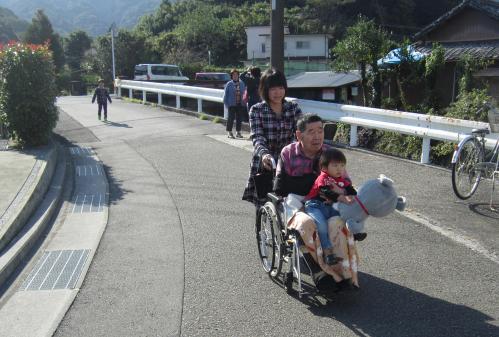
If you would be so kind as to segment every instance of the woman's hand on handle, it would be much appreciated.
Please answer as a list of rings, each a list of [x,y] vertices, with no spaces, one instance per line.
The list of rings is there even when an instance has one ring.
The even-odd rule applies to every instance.
[[[270,171],[271,170],[276,167],[275,161],[272,156],[271,154],[265,154],[262,158],[262,164],[264,168],[265,169]]]

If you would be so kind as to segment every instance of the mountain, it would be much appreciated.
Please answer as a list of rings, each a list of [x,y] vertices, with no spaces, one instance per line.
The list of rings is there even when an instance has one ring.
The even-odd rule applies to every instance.
[[[27,28],[29,24],[28,22],[20,19],[10,10],[6,8],[0,7],[0,43],[4,43],[13,40],[18,40],[20,36]]]
[[[0,0],[0,5],[11,10],[21,18],[30,22],[34,15],[37,9],[43,9],[51,22],[54,29],[58,34],[65,35],[77,30],[83,30],[92,36],[98,36],[106,33],[113,22],[115,22],[118,28],[129,28],[134,26],[137,22],[139,17],[154,12],[160,4],[162,0],[53,0]]]

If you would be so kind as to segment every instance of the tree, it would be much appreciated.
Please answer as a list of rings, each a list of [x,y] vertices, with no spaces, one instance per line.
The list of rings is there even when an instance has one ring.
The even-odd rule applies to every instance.
[[[392,43],[385,31],[375,24],[373,20],[368,20],[360,15],[356,24],[348,28],[344,39],[340,40],[333,49],[333,68],[339,71],[347,71],[353,69],[359,69],[360,71],[364,105],[378,107],[381,105],[381,84],[377,60],[385,55],[389,50]],[[373,96],[370,100],[368,94],[370,91],[368,87],[368,78],[367,67],[370,66],[373,79]]]
[[[40,8],[36,13],[24,36],[23,42],[37,44],[43,44],[47,42],[49,43],[49,48],[52,52],[55,68],[58,73],[63,67],[65,62],[64,57],[64,53],[60,38],[58,34],[54,33],[52,26],[48,18]]]
[[[72,72],[77,72],[81,70],[81,64],[86,51],[90,49],[92,40],[87,34],[86,32],[79,30],[81,31],[72,32],[65,40],[64,49],[66,62],[68,66]]]

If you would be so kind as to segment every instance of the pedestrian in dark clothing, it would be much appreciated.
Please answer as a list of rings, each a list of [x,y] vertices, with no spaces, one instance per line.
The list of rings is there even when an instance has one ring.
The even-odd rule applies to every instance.
[[[246,87],[247,106],[248,112],[252,106],[257,103],[261,101],[261,98],[259,94],[259,84],[260,80],[261,72],[260,68],[256,67],[250,67],[247,72],[241,74],[241,80],[245,83]]]
[[[108,90],[104,87],[104,80],[100,79],[98,82],[98,87],[96,88],[92,99],[92,103],[94,103],[97,97],[98,109],[98,119],[101,120],[101,114],[102,108],[104,111],[104,121],[107,121],[107,102],[112,103]]]
[[[231,76],[232,80],[226,83],[224,89],[223,102],[228,111],[228,118],[227,122],[226,129],[229,138],[234,138],[232,131],[234,120],[236,120],[236,137],[243,138],[241,134],[242,120],[243,116],[246,112],[246,108],[243,104],[243,95],[246,88],[245,83],[239,80],[239,72],[235,69],[231,69]]]

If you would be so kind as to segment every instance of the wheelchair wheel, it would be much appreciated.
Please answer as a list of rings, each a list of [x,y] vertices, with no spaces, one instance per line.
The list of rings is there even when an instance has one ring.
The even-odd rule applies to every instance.
[[[279,219],[275,206],[272,202],[268,202],[259,209],[256,225],[256,234],[259,254],[263,268],[272,277],[276,277],[280,273],[282,266],[282,240]]]

